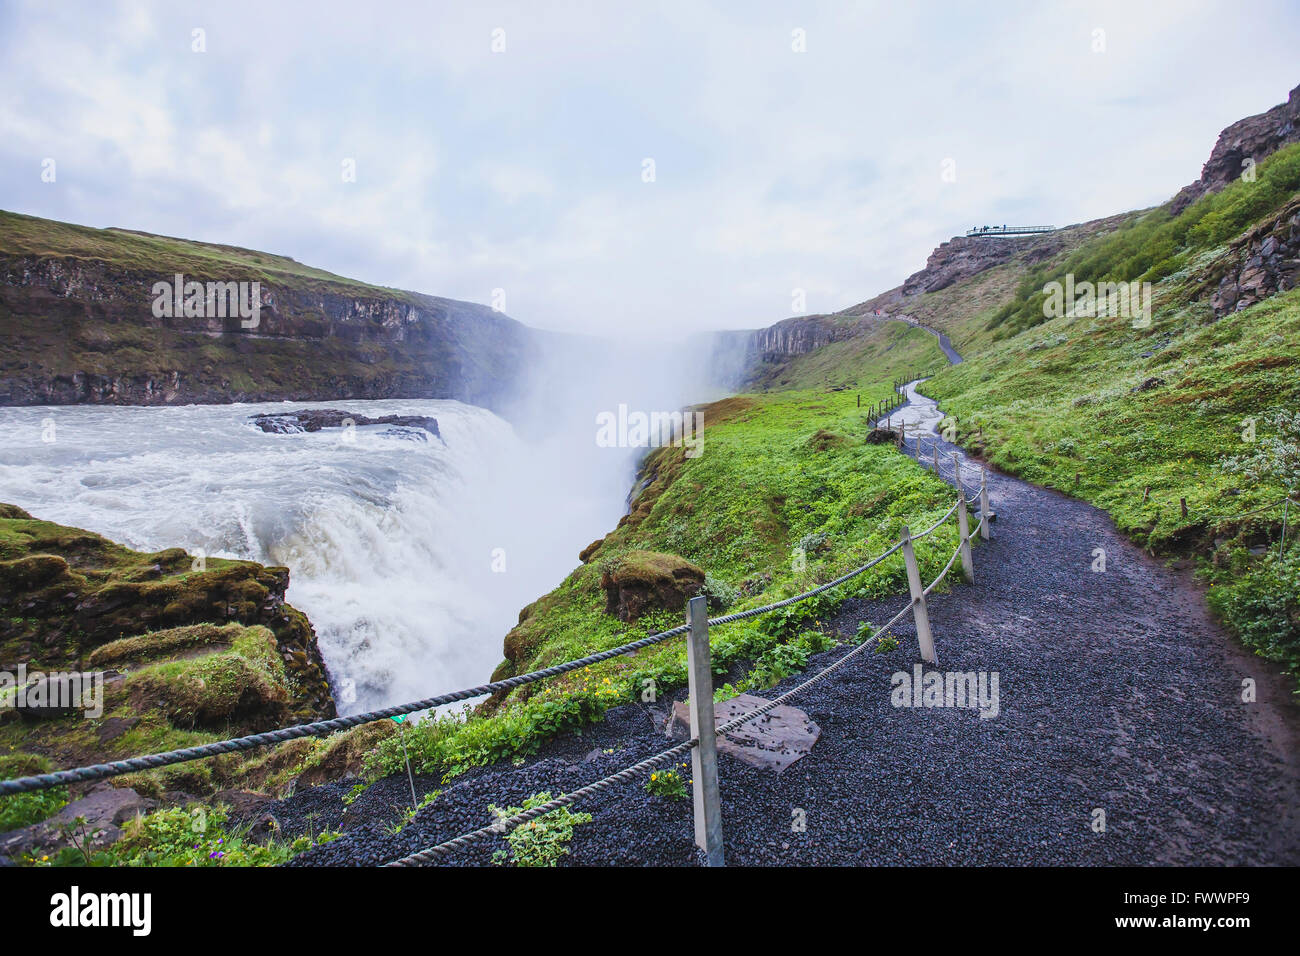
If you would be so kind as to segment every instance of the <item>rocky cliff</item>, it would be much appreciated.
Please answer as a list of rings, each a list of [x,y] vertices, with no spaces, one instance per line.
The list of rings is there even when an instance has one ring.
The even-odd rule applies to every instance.
[[[507,404],[539,334],[485,306],[365,285],[305,267],[291,259],[244,250],[111,229],[99,230],[0,212],[0,404],[150,404],[357,398],[452,398],[498,409]],[[257,283],[260,305],[255,322],[230,309],[157,309],[157,283],[173,283],[178,274],[184,282]]]
[[[1256,163],[1283,146],[1300,141],[1300,85],[1290,92],[1287,101],[1265,112],[1235,122],[1222,131],[1198,180],[1183,188],[1173,199],[1171,209],[1175,215],[1207,193],[1216,191],[1247,172],[1247,159]]]
[[[751,347],[760,357],[771,358],[805,354],[837,341],[841,341],[861,335],[866,326],[860,321],[824,315],[802,317],[792,317],[753,333]]]
[[[1269,296],[1295,288],[1300,284],[1300,197],[1296,197],[1277,214],[1259,223],[1232,242],[1226,260],[1228,267],[1211,298],[1211,304],[1216,316],[1243,309]]]
[[[979,238],[959,236],[943,243],[931,253],[924,268],[910,276],[900,289],[905,298],[946,288],[963,279],[1014,260],[1029,265],[1049,259],[1066,246],[1065,230],[1056,232],[1033,236]]]

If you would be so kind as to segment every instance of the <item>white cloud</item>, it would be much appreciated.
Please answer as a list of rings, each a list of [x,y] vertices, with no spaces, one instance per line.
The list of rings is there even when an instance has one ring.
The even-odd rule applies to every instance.
[[[1196,176],[1221,126],[1280,101],[1297,80],[1291,68],[1300,13],[1282,1],[1258,4],[1246,22],[1228,2],[962,6],[763,2],[738,6],[683,1],[649,8],[579,4],[414,4],[378,18],[345,1],[304,5],[239,2],[185,9],[159,3],[0,6],[0,207],[96,225],[111,224],[265,249],[362,280],[479,301],[506,287],[510,313],[537,326],[637,332],[765,325],[789,314],[791,287],[806,288],[813,312],[842,308],[901,282],[936,244],[976,223],[1019,219],[1060,225],[1160,202]],[[61,163],[58,185],[41,184],[38,164],[48,155]],[[644,156],[656,159],[658,182],[639,181]],[[194,26],[207,31],[207,53],[189,51]],[[807,30],[808,53],[789,48],[793,28]],[[491,30],[506,30],[506,53],[491,53]],[[340,163],[355,158],[357,182],[341,182]],[[955,159],[957,181],[941,181],[940,162]],[[1106,52],[1092,52],[1092,30],[1106,30]]]

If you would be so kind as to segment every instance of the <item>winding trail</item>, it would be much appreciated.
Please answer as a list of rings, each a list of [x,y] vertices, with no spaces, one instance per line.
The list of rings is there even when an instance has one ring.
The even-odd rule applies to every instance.
[[[1300,864],[1300,718],[1287,686],[1265,663],[1244,653],[1209,618],[1201,592],[1185,572],[1161,565],[1123,537],[1104,513],[1081,501],[990,471],[994,540],[975,547],[975,582],[929,598],[940,670],[998,673],[999,712],[987,720],[974,709],[894,707],[891,702],[892,675],[918,662],[914,628],[900,627],[898,650],[864,655],[793,702],[817,721],[822,735],[811,753],[777,776],[719,755],[727,863],[755,865],[862,864]],[[523,765],[479,768],[457,779],[399,835],[385,831],[410,796],[404,776],[378,781],[351,806],[348,836],[296,858],[293,865],[370,865],[385,862],[490,822],[487,805],[516,805],[533,792],[572,790],[663,749],[666,702],[616,707],[601,724],[561,736]],[[577,829],[566,864],[690,865],[696,863],[690,802],[651,797],[635,784],[602,792],[574,808],[595,818]],[[287,832],[340,824],[348,782],[339,782],[284,800],[273,810]],[[908,384],[909,454],[921,443],[923,465],[936,441],[945,464],[955,452],[968,490],[978,481],[980,466],[933,433],[941,411]],[[848,601],[823,629],[849,638],[862,620],[883,621],[905,598]],[[502,843],[497,838],[449,857],[448,865],[485,865]],[[841,648],[813,657],[810,673],[847,651]],[[1241,701],[1243,678],[1257,681],[1257,702]],[[773,697],[805,678],[796,674],[765,694]],[[1097,547],[1106,551],[1105,572],[1092,571]],[[433,790],[437,780],[416,778],[420,791]]]
[[[962,356],[956,351],[946,333],[941,332],[929,326],[924,325],[907,315],[899,314],[888,318],[891,320],[901,321],[930,333],[936,337],[939,345],[950,363],[954,365],[961,364],[963,360]]]

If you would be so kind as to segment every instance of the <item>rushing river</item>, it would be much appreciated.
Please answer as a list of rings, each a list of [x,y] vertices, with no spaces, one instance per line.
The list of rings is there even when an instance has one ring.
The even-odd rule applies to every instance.
[[[610,529],[621,513],[631,465],[627,453],[595,463],[591,433],[526,441],[492,412],[452,401],[394,400],[167,407],[0,408],[0,501],[16,504],[40,518],[92,530],[141,551],[172,547],[290,567],[289,601],[310,616],[343,714],[484,681],[502,656],[501,640],[522,607],[555,586],[576,564],[578,550]],[[390,414],[434,416],[443,438],[385,426],[291,434],[267,434],[249,424],[251,414],[315,407],[341,408],[372,417]]]

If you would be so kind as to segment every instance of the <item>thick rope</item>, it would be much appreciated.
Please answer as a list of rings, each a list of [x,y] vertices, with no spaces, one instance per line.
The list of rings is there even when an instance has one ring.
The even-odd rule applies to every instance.
[[[502,819],[491,825],[468,832],[442,843],[386,864],[393,867],[417,866],[437,860],[454,850],[494,835],[507,833],[523,823],[573,803],[594,793],[628,781],[697,746],[698,737],[686,742],[542,805]],[[915,605],[910,601],[898,613],[861,644],[797,686],[752,711],[747,712],[716,728],[715,735],[723,735],[774,709],[825,678],[884,637]],[[947,572],[946,568],[926,589],[927,594]]]
[[[521,675],[408,703],[359,714],[303,724],[229,740],[89,766],[0,781],[0,795],[28,792],[149,770],[229,753],[240,752],[310,736],[318,736],[376,721],[513,689],[658,644],[688,632],[689,626],[684,624],[615,648]],[[709,626],[719,626],[762,614],[802,601],[831,589],[867,571],[897,551],[903,544],[899,542],[863,565],[829,582],[798,595],[759,607],[710,619]],[[926,536],[949,518],[958,507],[955,503],[941,519],[912,540]]]
[[[609,787],[626,782],[694,748],[699,742],[696,737],[684,743],[570,793],[565,794],[546,803],[498,821],[491,825],[463,834],[448,841],[385,864],[389,867],[417,866],[434,861],[452,851],[493,835],[506,833],[523,823],[556,810]]]

